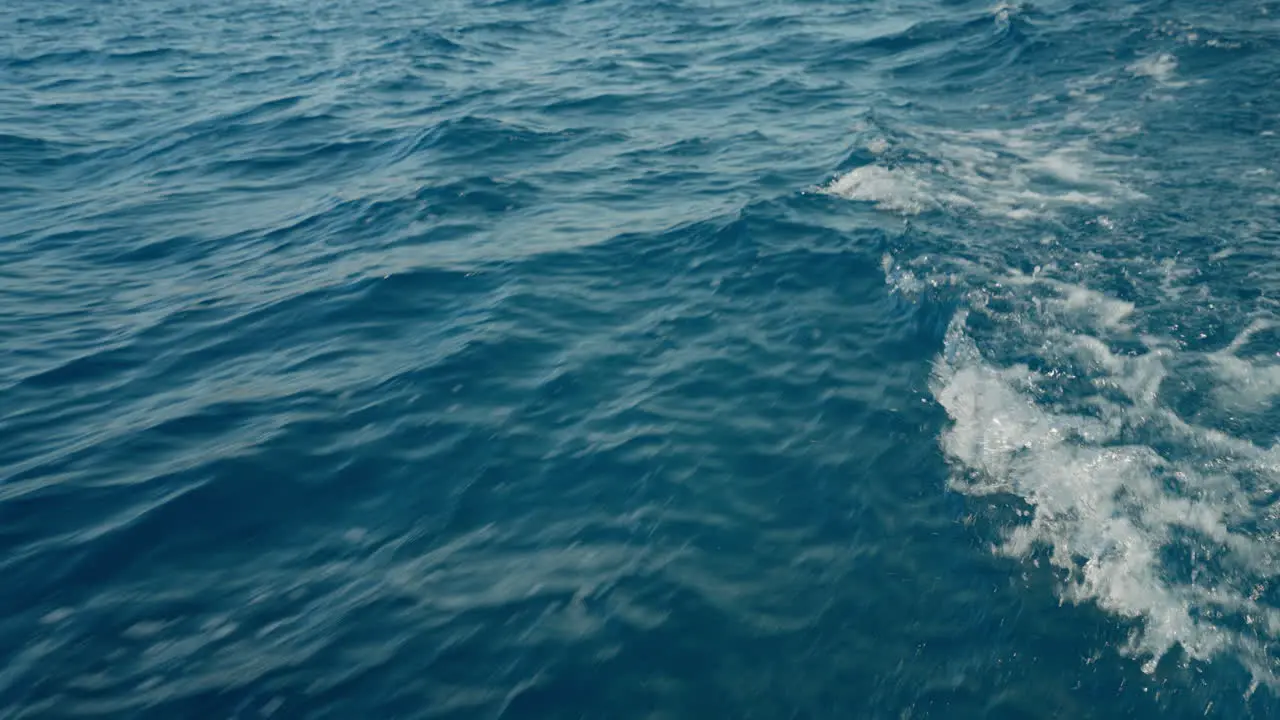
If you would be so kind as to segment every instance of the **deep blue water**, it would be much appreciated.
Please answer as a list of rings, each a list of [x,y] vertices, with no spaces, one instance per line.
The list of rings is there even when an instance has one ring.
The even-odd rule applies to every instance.
[[[0,12],[0,718],[1038,718],[1280,718],[1280,1],[892,0],[841,3],[804,0],[372,1],[11,0]]]

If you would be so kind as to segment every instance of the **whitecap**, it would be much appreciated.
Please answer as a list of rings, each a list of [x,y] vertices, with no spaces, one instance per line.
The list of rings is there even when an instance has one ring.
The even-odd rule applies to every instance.
[[[829,183],[823,191],[846,199],[873,203],[880,209],[916,215],[934,204],[927,187],[919,178],[904,170],[895,170],[875,165],[865,165],[856,168]]]

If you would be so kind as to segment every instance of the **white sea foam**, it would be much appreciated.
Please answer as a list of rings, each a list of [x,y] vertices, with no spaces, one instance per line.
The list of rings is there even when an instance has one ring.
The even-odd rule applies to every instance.
[[[1203,304],[1212,293],[1185,260],[1152,257],[1147,240],[1125,235],[1131,205],[1144,202],[1142,160],[1108,154],[1106,144],[1142,131],[1138,115],[1106,116],[1105,89],[1137,77],[1167,89],[1181,86],[1176,58],[1165,53],[1066,84],[1066,110],[1056,119],[1003,128],[894,127],[892,157],[849,172],[827,186],[831,193],[903,214],[932,210],[979,214],[991,233],[955,233],[953,251],[932,247],[914,259],[899,251],[882,259],[886,280],[896,291],[913,298],[944,285],[964,298],[963,309],[953,318],[931,380],[931,392],[951,420],[939,440],[952,468],[953,490],[1018,510],[1020,519],[1005,527],[997,552],[1030,562],[1048,558],[1066,602],[1091,604],[1133,624],[1134,632],[1124,652],[1142,659],[1145,671],[1155,672],[1166,656],[1205,661],[1228,654],[1244,664],[1259,682],[1280,686],[1280,449],[1216,421],[1269,412],[1280,393],[1280,357],[1261,341],[1271,327],[1261,320],[1243,331],[1227,348],[1211,352],[1189,350],[1176,320],[1164,317],[1178,302]],[[1026,232],[1026,219],[1064,218],[1074,209],[1082,239]],[[1103,292],[1114,277],[1144,304]],[[1011,255],[1035,269],[1024,274],[1003,265]]]
[[[1002,364],[989,359],[968,329],[968,311],[957,314],[949,328],[943,354],[936,364],[931,390],[952,421],[940,442],[956,468],[951,487],[968,495],[1011,494],[1030,506],[1030,521],[1009,529],[999,552],[1024,559],[1043,548],[1061,575],[1064,600],[1090,603],[1138,625],[1126,652],[1143,657],[1148,672],[1176,646],[1192,659],[1207,660],[1228,651],[1243,661],[1260,681],[1274,683],[1280,670],[1271,656],[1280,646],[1280,612],[1260,599],[1261,589],[1280,573],[1275,537],[1242,527],[1276,525],[1278,509],[1261,500],[1280,483],[1278,451],[1182,420],[1162,399],[1161,386],[1171,367],[1187,360],[1168,342],[1147,338],[1145,354],[1114,353],[1108,341],[1132,336],[1132,304],[1083,287],[1042,277],[1013,276],[1000,279],[1000,287],[1011,288],[1013,310],[990,314],[979,300],[972,311],[1025,336],[1039,351],[1042,367],[1035,371],[1022,364]],[[1065,377],[1088,380],[1096,393],[1074,403],[1050,400],[1046,390]],[[1071,312],[1085,330],[1068,330],[1057,314]],[[1166,457],[1167,446],[1206,451]],[[1032,286],[1053,292],[1030,302]],[[1200,566],[1211,557],[1213,570]]]
[[[880,209],[912,214],[916,214],[935,204],[929,189],[923,181],[909,171],[891,169],[875,165],[866,165],[858,167],[836,179],[824,188],[826,192],[846,199],[873,203]]]
[[[915,146],[929,155],[929,161],[892,167],[876,164],[860,166],[834,180],[825,187],[826,192],[852,200],[875,203],[879,209],[914,215],[928,209],[973,210],[987,216],[1019,220],[1045,216],[1069,207],[1107,208],[1120,201],[1142,199],[1141,194],[1121,181],[1116,170],[1125,160],[1099,152],[1088,139],[1060,140],[1064,133],[1060,123],[996,130],[914,130]],[[883,152],[882,140],[870,141]],[[1081,126],[1081,118],[1072,118],[1070,122]]]
[[[1225,408],[1246,413],[1269,409],[1280,391],[1280,358],[1275,355],[1257,355],[1250,357],[1241,357],[1240,353],[1254,334],[1275,327],[1270,321],[1256,320],[1243,331],[1223,350],[1209,355],[1208,359],[1221,384],[1216,389],[1216,398]]]
[[[1185,86],[1186,82],[1177,82],[1173,80],[1178,66],[1176,58],[1168,53],[1161,53],[1143,58],[1131,64],[1127,68],[1132,74],[1138,77],[1147,77],[1160,84],[1171,87]]]
[[[1164,89],[1174,89],[1191,84],[1176,79],[1178,64],[1173,54],[1161,53],[1084,77],[1068,79],[1062,88],[1070,99],[1056,119],[1039,120],[1019,126],[961,129],[902,124],[896,127],[892,147],[907,151],[890,164],[882,160],[852,170],[827,184],[826,191],[853,200],[874,202],[879,209],[913,215],[928,209],[974,211],[993,219],[1031,220],[1052,216],[1070,208],[1099,210],[1147,198],[1130,182],[1135,158],[1111,154],[1102,149],[1102,144],[1140,134],[1144,127],[1132,117],[1104,116],[1100,105],[1108,88],[1128,77],[1148,78]],[[874,155],[883,156],[891,143],[877,133],[863,142]],[[1022,10],[1019,4],[1005,2],[990,9],[999,22]],[[1041,95],[1030,102],[1054,103],[1054,95]],[[854,125],[857,132],[874,132],[868,124]]]
[[[991,8],[989,11],[993,17],[996,27],[1000,29],[1004,29],[1008,27],[1012,18],[1021,13],[1023,9],[1020,2],[1008,2],[1007,0],[999,3]]]

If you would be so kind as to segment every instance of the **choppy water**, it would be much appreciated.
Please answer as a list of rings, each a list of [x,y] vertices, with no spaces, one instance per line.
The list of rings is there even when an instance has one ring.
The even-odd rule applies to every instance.
[[[1268,0],[1101,2],[706,0],[228,2],[15,0],[0,20],[0,717],[294,718],[1274,718],[1280,709],[1280,3]]]

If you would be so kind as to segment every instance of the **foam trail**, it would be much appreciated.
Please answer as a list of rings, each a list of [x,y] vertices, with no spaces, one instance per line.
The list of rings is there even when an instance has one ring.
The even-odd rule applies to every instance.
[[[1103,208],[1125,200],[1140,200],[1144,196],[1118,178],[1115,168],[1123,165],[1126,160],[1101,153],[1087,140],[1061,141],[1062,127],[1054,123],[1017,129],[963,131],[915,128],[910,132],[912,144],[928,151],[923,161],[890,163],[884,160],[854,168],[824,185],[824,192],[847,199],[875,203],[878,209],[912,215],[933,209],[972,211],[994,219],[1027,220],[1049,216],[1070,207]],[[865,143],[874,154],[883,156],[889,144],[878,136]],[[1078,118],[1074,121],[1083,129],[1101,133],[1107,130]]]
[[[1177,646],[1191,659],[1207,661],[1228,651],[1238,656],[1262,682],[1277,683],[1276,651],[1280,649],[1280,612],[1261,599],[1275,584],[1278,563],[1272,536],[1246,530],[1274,523],[1274,508],[1258,506],[1259,489],[1276,487],[1274,451],[1184,422],[1160,400],[1158,389],[1176,356],[1160,348],[1136,357],[1112,355],[1103,338],[1070,332],[1048,323],[1034,331],[1063,353],[1049,359],[1052,370],[1035,372],[1024,365],[1001,366],[987,360],[967,328],[969,312],[960,312],[952,323],[932,380],[932,391],[952,421],[940,442],[956,469],[952,487],[973,497],[1001,493],[1016,496],[1030,507],[1030,522],[1008,529],[1000,552],[1025,559],[1043,547],[1063,578],[1063,598],[1074,603],[1091,602],[1104,610],[1138,623],[1127,653],[1147,658],[1143,668],[1152,673],[1161,659]],[[1059,373],[1089,376],[1095,389],[1120,389],[1119,397],[1097,394],[1084,403],[1089,410],[1064,408],[1044,399]],[[1118,304],[1107,297],[1059,283],[1058,307]],[[1164,456],[1157,446],[1187,447],[1191,444],[1216,446],[1217,454],[1206,462]],[[1094,308],[1101,328],[1114,328],[1115,310]],[[1156,437],[1153,443],[1134,442],[1138,437]],[[1023,309],[1019,322],[1035,319]],[[1211,557],[1213,570],[1202,566]]]
[[[1143,129],[1141,107],[1126,115],[1107,115],[1104,90],[1113,85],[1146,83],[1168,91],[1192,85],[1177,79],[1178,60],[1171,54],[1157,54],[1065,83],[1062,114],[1018,127],[972,129],[879,123],[869,130],[879,150],[871,163],[848,171],[827,185],[826,192],[903,215],[930,212],[930,233],[904,237],[901,247],[882,259],[887,284],[905,295],[962,293],[964,308],[953,318],[931,379],[931,392],[950,420],[939,441],[952,467],[951,487],[957,492],[1025,510],[1004,532],[997,552],[1034,563],[1044,556],[1057,574],[1063,601],[1092,604],[1134,627],[1125,653],[1141,659],[1145,671],[1156,672],[1163,658],[1238,660],[1261,682],[1280,688],[1280,452],[1232,421],[1268,412],[1280,389],[1277,356],[1256,354],[1269,321],[1256,321],[1220,351],[1191,350],[1178,328],[1216,297],[1181,260],[1153,258],[1150,239],[1124,229],[1153,202],[1139,187],[1159,196],[1170,191],[1159,184],[1139,184],[1159,174],[1132,153],[1130,138]],[[1223,299],[1215,310],[1224,323],[1237,321],[1242,309]],[[1114,286],[1123,298],[1099,289]]]

